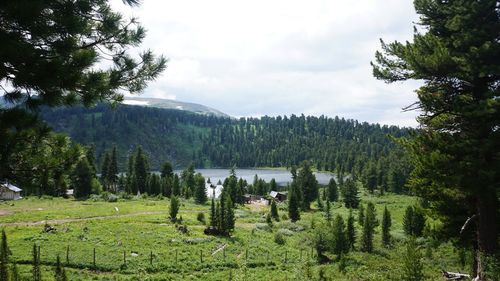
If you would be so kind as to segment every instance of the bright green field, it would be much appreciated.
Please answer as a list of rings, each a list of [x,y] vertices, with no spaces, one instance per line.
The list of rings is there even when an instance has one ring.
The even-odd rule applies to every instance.
[[[204,225],[196,220],[197,212],[204,212],[207,222],[210,205],[200,206],[188,201],[182,203],[180,214],[190,230],[188,234],[181,234],[167,218],[169,200],[135,199],[113,203],[103,202],[85,202],[68,199],[41,199],[29,198],[18,201],[0,203],[0,225],[6,230],[9,246],[12,253],[11,260],[17,261],[21,273],[29,280],[31,267],[30,263],[33,244],[40,245],[44,280],[53,280],[53,265],[58,254],[65,265],[70,280],[231,280],[317,280],[321,268],[328,280],[400,280],[405,237],[402,231],[402,219],[406,206],[415,202],[415,198],[391,194],[380,197],[373,197],[363,194],[363,202],[372,201],[376,204],[379,220],[385,205],[391,212],[393,221],[392,234],[396,245],[390,249],[383,248],[380,243],[380,228],[375,235],[375,251],[370,254],[354,251],[348,255],[347,266],[342,273],[336,263],[318,265],[311,255],[313,231],[310,226],[317,226],[324,222],[323,213],[319,211],[301,214],[302,218],[298,223],[304,230],[296,231],[297,226],[287,221],[275,222],[271,230],[265,230],[265,215],[268,211],[268,206],[245,206],[236,210],[236,231],[230,239],[203,235]],[[427,251],[428,243],[421,238],[423,260],[428,280],[441,280],[440,269],[461,271],[457,255],[449,244],[434,245]],[[285,246],[274,243],[274,234],[281,228],[294,229],[286,239]],[[332,208],[334,215],[339,214],[347,218],[348,211],[337,202]],[[47,234],[42,231],[46,221],[57,230]],[[94,247],[96,252],[96,267],[93,266],[93,253]],[[66,250],[69,245],[69,264],[66,264]],[[358,238],[362,231],[358,225]],[[287,213],[280,209],[280,215]],[[225,250],[217,250],[224,246]]]

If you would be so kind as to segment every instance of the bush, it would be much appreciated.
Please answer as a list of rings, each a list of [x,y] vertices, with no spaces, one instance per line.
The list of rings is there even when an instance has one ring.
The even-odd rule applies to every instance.
[[[256,223],[255,228],[259,230],[271,232],[272,230],[270,226],[268,224],[264,223]]]
[[[101,194],[101,198],[105,201],[110,202],[117,202],[118,200],[118,196],[116,196],[116,195],[109,192],[104,192]]]
[[[302,225],[294,223],[287,221],[286,221],[279,223],[278,226],[283,229],[287,229],[294,232],[299,232],[304,230],[305,229]]]
[[[286,242],[285,236],[282,233],[278,232],[276,234],[275,232],[274,238],[274,242],[278,244],[279,245],[284,245]]]
[[[197,220],[203,224],[206,224],[205,216],[203,212],[199,212],[197,215]]]
[[[120,192],[119,191],[118,196],[119,198],[125,200],[129,200],[133,198],[134,197],[130,194],[126,192],[122,192],[124,191]]]
[[[282,228],[278,230],[277,233],[279,233],[285,236],[291,236],[295,233],[294,232],[288,229],[284,229]]]

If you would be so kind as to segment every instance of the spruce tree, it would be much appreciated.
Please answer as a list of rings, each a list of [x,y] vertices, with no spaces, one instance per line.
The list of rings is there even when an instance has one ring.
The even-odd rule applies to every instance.
[[[350,249],[354,250],[356,239],[355,221],[352,211],[352,209],[350,209],[349,212],[349,214],[347,222],[347,236],[348,244]]]
[[[334,222],[333,227],[333,243],[334,241],[333,253],[337,255],[339,259],[343,254],[348,252],[349,248],[349,243],[346,232],[343,218],[339,215],[337,215]]]
[[[473,273],[481,281],[487,279],[485,271],[488,261],[499,252],[500,212],[498,190],[500,158],[492,155],[499,155],[500,149],[498,104],[500,85],[500,74],[498,70],[500,49],[498,42],[500,16],[498,0],[461,1],[415,0],[414,5],[419,18],[418,27],[414,29],[413,40],[404,42],[382,43],[382,51],[376,53],[372,71],[376,77],[387,82],[418,80],[421,85],[416,92],[419,100],[406,108],[420,111],[418,119],[420,125],[417,134],[409,140],[403,142],[409,149],[414,167],[409,185],[417,194],[432,202],[431,208],[442,220],[446,239],[454,238],[470,242],[469,246],[477,250]],[[475,224],[468,225],[471,229],[466,239],[463,232],[458,231],[471,214],[476,214]]]
[[[301,206],[303,210],[309,210],[311,202],[313,202],[318,196],[318,184],[316,178],[312,172],[310,164],[307,160],[301,163],[301,165],[296,180],[298,185],[302,191],[303,196]]]
[[[234,207],[230,196],[226,195],[224,199],[225,201],[225,213],[223,218],[224,222],[224,227],[223,232],[224,234],[229,236],[232,231],[234,231],[235,224]]]
[[[2,233],[0,251],[0,280],[3,281],[9,281],[8,261],[9,251],[7,241],[7,237],[5,231],[5,229],[2,229]]]
[[[20,276],[18,268],[16,262],[13,262],[11,268],[11,277],[10,281],[21,281],[21,276]]]
[[[406,209],[405,214],[403,218],[403,229],[406,235],[413,236],[417,236],[417,237],[422,235],[424,227],[425,227],[425,217],[423,213],[419,208],[411,206],[408,206]]]
[[[55,276],[54,274],[55,280],[56,281],[68,281],[65,270],[62,266],[62,265],[60,261],[60,257],[61,256],[57,255],[56,261],[55,272]]]
[[[363,225],[365,220],[365,216],[364,211],[365,213],[364,205],[362,204],[359,205],[358,214],[358,222],[361,226]]]
[[[216,228],[218,224],[217,223],[217,217],[215,203],[215,192],[214,190],[214,194],[211,200],[210,220],[210,225],[212,228]]]
[[[179,178],[177,174],[174,174],[172,188],[172,195],[175,196],[180,196],[181,190],[180,182]]]
[[[344,203],[347,209],[348,208],[358,208],[360,200],[359,198],[358,189],[357,185],[355,181],[351,179],[347,179],[345,182],[343,190],[344,190],[343,197]]]
[[[390,245],[391,241],[390,229],[392,224],[390,212],[388,210],[386,206],[384,209],[382,221],[382,241],[383,245],[387,247],[388,246]]]
[[[372,252],[373,250],[373,239],[374,231],[376,224],[376,217],[375,208],[373,204],[374,203],[369,202],[367,205],[364,223],[363,226],[361,245],[361,250],[365,252]]]
[[[207,197],[205,185],[205,180],[203,176],[199,173],[195,175],[195,202],[198,204],[205,204],[208,198]]]
[[[141,146],[139,146],[136,153],[135,157],[134,166],[134,174],[137,182],[137,186],[138,190],[142,193],[144,193],[146,189],[146,183],[149,173],[149,166],[147,158],[143,151]]]
[[[111,191],[116,192],[116,187],[118,180],[118,172],[119,174],[117,159],[117,151],[116,146],[114,146],[111,155],[109,159],[109,163],[107,167],[107,181],[109,185],[108,189],[111,189]]]
[[[337,184],[334,178],[331,178],[328,184],[327,189],[327,196],[330,202],[334,202],[338,201],[338,189]]]
[[[402,256],[403,262],[403,273],[400,280],[411,281],[421,281],[425,280],[423,272],[422,255],[420,250],[416,242],[415,238],[411,237],[406,243],[406,253]]]
[[[328,224],[330,225],[332,221],[331,206],[330,202],[327,197],[325,212],[325,217]]]
[[[274,220],[279,221],[279,217],[277,205],[275,201],[276,200],[271,200],[271,211],[270,209],[271,216]]]
[[[108,152],[106,152],[104,156],[103,161],[101,167],[101,176],[100,176],[102,184],[104,185],[105,190],[107,190],[108,186],[108,182],[109,178],[108,174],[110,162],[110,156]]]
[[[89,196],[92,190],[92,182],[93,178],[91,168],[86,158],[84,156],[78,163],[75,170],[74,191],[74,196],[77,198],[85,198]]]
[[[33,264],[32,273],[32,280],[35,281],[42,281],[41,275],[40,262],[40,253],[38,252],[38,248],[35,243],[34,245],[33,243],[33,252],[32,250],[33,255],[33,259],[32,264]]]
[[[168,162],[164,162],[161,169],[161,177],[164,178],[172,178],[174,173],[173,172],[173,167],[171,163],[167,161]]]
[[[95,145],[92,144],[87,147],[86,154],[85,154],[90,166],[91,166],[92,171],[94,178],[96,175],[97,171],[95,157]]]
[[[292,183],[291,191],[289,192],[288,205],[288,215],[291,221],[294,222],[300,220],[300,203],[299,198],[297,194],[296,188]]]
[[[178,219],[176,218],[179,210],[180,204],[179,200],[176,196],[172,196],[170,199],[169,217],[171,221],[175,222]]]

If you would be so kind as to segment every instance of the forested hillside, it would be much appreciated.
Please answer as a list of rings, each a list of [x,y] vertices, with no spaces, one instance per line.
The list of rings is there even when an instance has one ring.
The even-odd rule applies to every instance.
[[[182,111],[123,105],[113,110],[104,104],[93,108],[71,108],[45,109],[42,113],[44,119],[58,132],[66,132],[77,142],[95,146],[97,163],[101,163],[104,152],[116,145],[118,150],[118,161],[121,171],[125,169],[127,156],[140,144],[148,155],[152,169],[158,169],[163,161],[171,161],[176,167],[182,167],[193,161],[197,167],[230,167],[234,165],[241,167],[288,167],[299,164],[302,160],[310,160],[318,170],[325,170],[362,176],[366,179],[370,178],[374,186],[383,185],[391,189],[399,189],[409,173],[407,161],[401,149],[389,136],[399,137],[409,134],[409,129],[376,125],[338,118],[304,116],[248,118],[234,119],[200,115]]]

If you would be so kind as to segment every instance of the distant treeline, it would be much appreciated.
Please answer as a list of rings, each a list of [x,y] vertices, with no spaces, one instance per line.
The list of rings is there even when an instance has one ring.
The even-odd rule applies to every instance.
[[[42,116],[55,131],[68,133],[76,142],[94,146],[97,163],[102,163],[104,152],[116,145],[119,170],[125,171],[128,156],[140,145],[150,160],[151,169],[159,170],[162,162],[169,161],[176,167],[185,167],[193,162],[197,168],[220,167],[290,167],[308,159],[317,170],[333,171],[339,174],[350,174],[363,180],[368,186],[381,187],[386,190],[400,191],[410,171],[410,167],[404,152],[389,136],[399,137],[409,135],[411,129],[401,128],[394,126],[384,126],[340,118],[316,117],[300,115],[254,118],[233,119],[195,114],[185,111],[122,105],[114,109],[106,105],[99,105],[93,108],[68,108],[46,109],[42,111]]]

